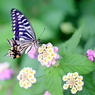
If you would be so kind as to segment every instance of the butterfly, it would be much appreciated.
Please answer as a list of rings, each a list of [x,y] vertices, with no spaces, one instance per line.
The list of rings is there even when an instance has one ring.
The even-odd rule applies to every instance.
[[[9,57],[16,58],[20,57],[23,52],[25,51],[26,54],[30,51],[32,47],[38,45],[38,44],[40,41],[40,39],[36,40],[36,36],[34,31],[31,25],[30,24],[30,23],[23,13],[22,13],[18,10],[13,8],[12,10],[11,8],[11,15],[12,25],[12,29],[14,36],[11,40],[7,40],[10,46],[11,47],[6,55],[9,55]]]

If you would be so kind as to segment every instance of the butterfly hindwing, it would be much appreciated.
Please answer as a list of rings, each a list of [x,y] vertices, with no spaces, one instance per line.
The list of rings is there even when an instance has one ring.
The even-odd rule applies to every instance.
[[[30,24],[30,23],[24,15],[25,14],[23,14],[19,11],[16,9],[11,9],[11,13],[12,25],[12,30],[14,34],[14,39],[17,40],[29,40],[30,41],[31,40],[32,41],[36,39],[36,37],[32,27]]]

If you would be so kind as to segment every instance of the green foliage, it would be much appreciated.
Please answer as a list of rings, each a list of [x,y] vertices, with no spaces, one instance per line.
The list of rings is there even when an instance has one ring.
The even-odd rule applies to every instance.
[[[60,75],[61,68],[56,67],[56,68],[51,69],[45,76],[45,84],[47,91],[48,91],[53,95],[63,95],[62,92],[63,91],[62,88],[62,79]]]
[[[59,53],[65,56],[65,55],[69,53],[73,53],[75,50],[80,40],[81,36],[82,28],[78,29],[80,30],[75,31],[74,35],[67,41],[63,44],[62,44],[60,48],[61,48],[59,51]]]
[[[63,69],[63,71],[68,72],[77,72],[81,74],[86,74],[90,72],[94,69],[94,65],[93,62],[92,62],[87,59],[88,58],[82,55],[74,54],[69,54],[71,55],[66,55],[61,61],[61,66]]]

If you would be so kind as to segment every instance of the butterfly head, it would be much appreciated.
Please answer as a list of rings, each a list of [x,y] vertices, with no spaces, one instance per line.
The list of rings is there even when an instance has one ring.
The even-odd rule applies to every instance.
[[[37,40],[36,41],[37,45],[40,41],[40,39],[39,39]]]

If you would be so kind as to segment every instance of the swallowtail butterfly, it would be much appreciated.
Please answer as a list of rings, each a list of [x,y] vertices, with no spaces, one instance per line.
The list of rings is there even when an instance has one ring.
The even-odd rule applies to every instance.
[[[20,57],[23,52],[25,51],[25,53],[28,53],[30,49],[34,46],[38,45],[38,44],[40,41],[40,39],[36,40],[36,36],[32,27],[30,24],[30,23],[24,15],[24,14],[19,11],[20,10],[15,9],[11,9],[11,15],[12,25],[12,29],[14,36],[11,40],[7,40],[9,44],[11,47],[6,55],[10,55],[8,56],[14,58]]]

